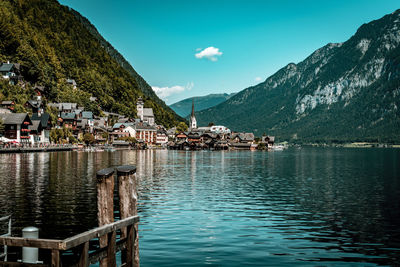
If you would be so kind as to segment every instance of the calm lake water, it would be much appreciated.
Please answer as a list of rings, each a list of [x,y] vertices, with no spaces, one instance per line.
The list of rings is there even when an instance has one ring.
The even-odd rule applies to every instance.
[[[142,266],[306,266],[356,266],[395,265],[400,264],[400,150],[387,149],[304,148],[275,152],[229,151],[221,152],[201,151],[197,152],[165,151],[67,152],[0,155],[0,217],[12,213],[14,221],[13,232],[20,234],[22,227],[33,225],[41,229],[40,236],[44,238],[64,238],[97,226],[95,173],[102,168],[127,164],[136,164],[139,181],[140,249]]]

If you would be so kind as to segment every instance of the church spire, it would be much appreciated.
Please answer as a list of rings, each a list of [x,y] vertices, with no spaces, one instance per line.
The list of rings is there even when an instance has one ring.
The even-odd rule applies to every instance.
[[[197,124],[195,116],[194,107],[194,98],[192,101],[192,111],[190,119],[190,128],[191,132],[192,130],[197,128]]]
[[[194,114],[194,99],[192,99],[192,108],[191,117],[192,117],[196,116]]]

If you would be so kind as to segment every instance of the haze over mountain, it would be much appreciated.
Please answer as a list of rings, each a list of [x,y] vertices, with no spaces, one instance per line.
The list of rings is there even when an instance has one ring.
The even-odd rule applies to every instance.
[[[243,90],[219,105],[196,113],[196,118],[200,125],[206,125],[210,122],[225,125],[235,131],[254,131],[256,135],[268,134],[275,135],[281,140],[286,140],[310,142],[315,141],[362,141],[399,142],[400,140],[400,28],[400,10],[361,26],[349,40],[343,43],[331,43],[317,50],[299,64],[290,63],[261,83]]]
[[[175,111],[178,115],[182,117],[186,117],[190,115],[192,110],[192,101],[194,101],[195,112],[196,111],[200,111],[217,105],[225,101],[234,95],[235,95],[235,93],[227,94],[228,93],[224,93],[222,94],[211,94],[204,96],[200,96],[187,98],[170,105],[170,108]]]
[[[151,88],[146,82],[118,52],[101,36],[90,22],[75,11],[65,6],[60,5],[56,0],[18,0],[14,1],[1,1],[0,8],[0,62],[10,61],[21,64],[23,78],[30,84],[23,90],[17,86],[12,86],[5,82],[0,83],[0,100],[14,100],[17,105],[17,110],[23,111],[25,102],[32,96],[31,86],[37,84],[46,86],[46,101],[75,102],[98,114],[98,106],[91,104],[89,100],[90,96],[97,97],[98,103],[103,110],[120,113],[132,117],[136,116],[136,102],[139,97],[144,97],[145,106],[153,108],[156,122],[169,127],[175,125],[183,119],[176,115],[163,101],[159,99]],[[74,90],[65,83],[68,78],[75,79],[78,89]]]

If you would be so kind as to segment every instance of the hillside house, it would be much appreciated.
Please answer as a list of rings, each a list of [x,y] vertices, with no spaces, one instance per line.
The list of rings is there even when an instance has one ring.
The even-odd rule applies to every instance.
[[[63,126],[74,131],[75,130],[76,130],[77,125],[76,114],[72,112],[62,112],[59,118],[58,117],[58,122],[59,126]]]
[[[32,113],[42,113],[43,111],[43,104],[41,98],[41,96],[37,96],[33,98],[35,99],[28,100],[25,104],[25,107],[30,108],[32,111]]]
[[[45,88],[46,87],[42,86],[35,85],[33,88],[37,95],[38,96],[43,96],[45,93]]]
[[[13,85],[17,84],[19,80],[22,80],[22,76],[20,74],[20,64],[7,62],[8,63],[0,63],[0,74],[3,79],[7,79],[10,80],[10,84],[14,84]]]
[[[60,116],[61,114],[62,113],[71,113],[78,109],[77,103],[49,103],[48,106],[56,108],[59,112]]]
[[[73,88],[74,89],[78,88],[77,87],[77,84],[75,80],[73,79],[68,78],[67,81],[66,79],[67,84],[71,85]]]
[[[1,107],[7,109],[11,111],[14,111],[15,103],[16,102],[8,100],[6,101],[2,101],[1,103]]]

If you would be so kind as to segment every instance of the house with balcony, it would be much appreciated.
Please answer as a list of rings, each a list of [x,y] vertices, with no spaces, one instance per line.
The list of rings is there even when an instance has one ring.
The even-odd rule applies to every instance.
[[[34,138],[35,142],[44,143],[50,143],[50,131],[52,127],[52,123],[51,118],[49,113],[35,113],[31,115],[32,126],[30,126],[31,132],[34,136]]]
[[[19,143],[32,143],[29,126],[32,125],[32,121],[27,113],[0,113],[0,118],[3,122],[4,128],[4,136],[9,139],[11,139]]]

